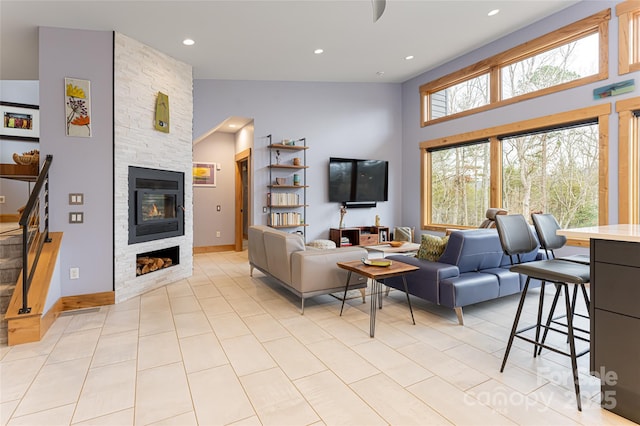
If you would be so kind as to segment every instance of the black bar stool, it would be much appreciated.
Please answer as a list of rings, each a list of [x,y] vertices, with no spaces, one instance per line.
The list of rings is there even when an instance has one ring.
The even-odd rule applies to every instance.
[[[554,251],[565,246],[567,240],[565,236],[557,235],[556,231],[561,228],[555,217],[551,214],[537,214],[535,213],[531,215],[533,225],[539,240],[541,248],[545,251],[546,258],[580,263],[586,265],[590,265],[590,256],[579,254],[567,256],[557,257]],[[575,312],[578,290],[581,289],[587,311],[588,313],[590,304],[588,294],[584,283],[573,286],[572,315],[588,319],[588,315],[583,315]],[[549,327],[552,322],[559,325],[565,325],[558,321],[564,317],[564,315],[553,317],[561,291],[561,287],[557,286],[556,291],[549,314],[547,319],[546,326]],[[544,343],[549,329],[545,328],[541,342]],[[579,330],[585,333],[589,333],[589,331],[574,327],[574,329]],[[542,348],[538,348],[538,354],[542,352]]]
[[[521,296],[500,371],[504,370],[513,342],[516,337],[534,344],[534,358],[538,353],[539,349],[544,348],[563,355],[570,357],[572,365],[574,384],[578,410],[581,411],[581,403],[577,362],[577,358],[589,352],[588,348],[580,353],[576,353],[575,340],[590,341],[582,336],[576,336],[573,324],[573,315],[574,309],[569,296],[569,285],[583,285],[589,282],[590,276],[589,265],[555,259],[520,263],[520,255],[538,248],[538,242],[531,228],[522,215],[502,215],[496,217],[496,225],[504,252],[510,257],[513,265],[510,270],[527,276]],[[546,282],[552,283],[556,286],[558,298],[563,289],[567,316],[566,331],[542,323],[542,316],[544,297],[544,290]],[[519,321],[531,278],[541,280],[541,285],[536,324],[518,330]],[[569,349],[568,353],[558,348],[546,344],[540,340],[540,329],[550,330],[564,334],[568,336]],[[522,333],[535,328],[535,340],[528,337]],[[517,257],[518,263],[514,265],[513,256]]]

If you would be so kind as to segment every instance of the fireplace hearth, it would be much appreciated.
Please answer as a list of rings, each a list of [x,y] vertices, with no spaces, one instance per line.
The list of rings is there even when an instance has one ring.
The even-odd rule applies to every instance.
[[[184,173],[172,171],[129,166],[129,244],[133,244],[184,235]]]

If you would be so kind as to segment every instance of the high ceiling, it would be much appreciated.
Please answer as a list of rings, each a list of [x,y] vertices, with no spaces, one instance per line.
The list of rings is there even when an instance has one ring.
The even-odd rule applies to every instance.
[[[44,26],[107,31],[115,30],[193,66],[194,79],[205,79],[358,82],[402,82],[575,3],[571,0],[514,0],[504,1],[482,0],[463,1],[405,0],[387,0],[386,10],[378,22],[373,22],[372,2],[368,0],[301,0],[273,1],[269,0],[131,1],[102,0],[60,1],[0,0],[0,80],[38,80],[38,26]],[[197,44],[187,47],[182,44],[183,38],[192,38]],[[500,9],[500,13],[490,18],[487,14],[492,9]],[[318,47],[325,50],[320,56],[313,53]],[[411,61],[404,58],[410,55],[415,56]]]

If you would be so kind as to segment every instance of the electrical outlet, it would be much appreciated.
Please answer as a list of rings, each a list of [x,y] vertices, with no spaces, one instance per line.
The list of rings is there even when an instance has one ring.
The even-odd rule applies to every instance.
[[[221,232],[220,231],[216,231],[216,237],[219,237],[217,238],[221,237]]]
[[[265,206],[263,206],[263,213],[267,213],[267,207]]]
[[[70,279],[75,280],[75,279],[79,279],[79,268],[75,267],[71,268],[70,267],[69,273]]]
[[[5,203],[6,199],[5,201],[5,196],[1,195],[3,196],[0,196],[0,204],[1,204]]]

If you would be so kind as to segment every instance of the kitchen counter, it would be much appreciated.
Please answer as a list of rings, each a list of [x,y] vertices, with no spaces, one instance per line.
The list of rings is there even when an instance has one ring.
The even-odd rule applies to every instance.
[[[590,239],[590,304],[589,308],[590,324],[590,366],[591,374],[601,378],[601,406],[606,409],[640,424],[640,369],[638,365],[640,352],[640,225],[618,224],[582,228],[558,230],[557,234],[569,238]]]

